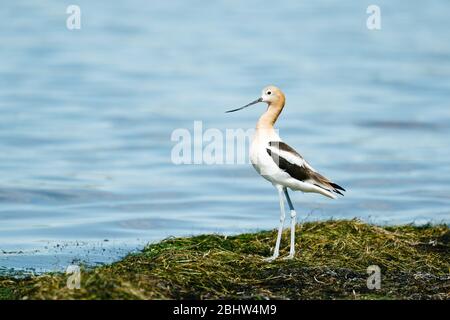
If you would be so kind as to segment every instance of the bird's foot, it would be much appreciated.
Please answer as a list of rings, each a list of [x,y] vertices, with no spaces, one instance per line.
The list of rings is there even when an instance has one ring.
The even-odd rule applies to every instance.
[[[268,257],[263,259],[263,261],[268,262],[272,262],[278,258],[278,255],[272,255],[274,256]]]
[[[282,258],[284,259],[282,260],[290,260],[294,259],[294,254],[292,253],[287,256]]]

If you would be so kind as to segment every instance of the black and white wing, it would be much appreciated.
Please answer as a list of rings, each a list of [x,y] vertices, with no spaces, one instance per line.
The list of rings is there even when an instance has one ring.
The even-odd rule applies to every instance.
[[[295,151],[292,147],[281,141],[271,141],[266,149],[268,153],[272,158],[279,168],[289,174],[291,177],[300,181],[309,183],[314,185],[327,191],[343,195],[341,191],[345,191],[345,189],[326,178],[313,169],[300,154]]]

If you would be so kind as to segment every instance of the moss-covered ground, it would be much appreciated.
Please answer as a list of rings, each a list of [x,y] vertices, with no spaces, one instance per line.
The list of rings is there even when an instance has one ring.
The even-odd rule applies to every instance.
[[[447,225],[417,227],[409,226],[380,227],[353,220],[304,223],[297,226],[297,254],[294,260],[277,260],[271,263],[265,262],[262,258],[269,256],[274,245],[276,230],[227,237],[220,235],[206,235],[184,238],[170,238],[156,244],[151,244],[139,253],[131,254],[114,264],[91,268],[83,268],[80,289],[67,289],[67,274],[55,273],[23,278],[0,277],[0,299],[230,299],[450,299],[450,231]],[[377,265],[381,270],[381,288],[372,290],[367,287],[367,267]],[[282,256],[287,255],[289,234],[286,229],[282,243]]]

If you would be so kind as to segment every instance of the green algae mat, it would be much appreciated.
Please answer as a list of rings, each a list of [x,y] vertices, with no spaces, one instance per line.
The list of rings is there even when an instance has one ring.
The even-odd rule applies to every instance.
[[[297,254],[294,260],[280,259],[270,263],[263,261],[264,257],[269,256],[274,245],[275,230],[234,236],[206,235],[184,238],[170,238],[156,244],[151,244],[138,253],[129,255],[116,263],[99,267],[81,269],[80,289],[71,289],[67,286],[68,274],[55,273],[23,278],[0,277],[0,299],[450,299],[450,231],[448,225],[379,227],[354,220],[345,221],[310,222],[297,226]],[[287,255],[289,235],[287,229],[283,236],[281,255]]]

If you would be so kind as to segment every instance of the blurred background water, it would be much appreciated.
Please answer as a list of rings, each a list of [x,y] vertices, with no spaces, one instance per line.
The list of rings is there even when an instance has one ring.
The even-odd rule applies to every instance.
[[[193,121],[202,121],[204,129],[252,128],[264,105],[225,116],[224,110],[242,105],[257,98],[265,85],[276,84],[287,94],[287,105],[278,123],[281,136],[301,153],[317,169],[349,190],[345,197],[335,202],[317,195],[293,194],[300,221],[359,218],[376,224],[423,223],[450,223],[450,20],[450,4],[447,0],[421,1],[375,1],[381,8],[381,30],[371,32],[366,26],[368,1],[214,1],[44,1],[19,1],[2,2],[0,13],[0,266],[4,273],[13,270],[43,271],[63,270],[71,263],[99,264],[113,261],[151,241],[157,241],[166,237],[212,232],[230,234],[276,227],[279,213],[277,195],[270,184],[258,176],[250,165],[174,165],[171,161],[171,133],[179,127],[193,131]],[[66,9],[72,3],[81,7],[81,30],[68,31]]]

